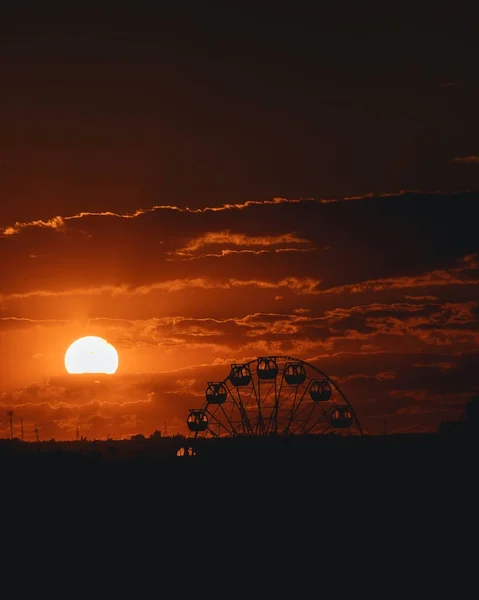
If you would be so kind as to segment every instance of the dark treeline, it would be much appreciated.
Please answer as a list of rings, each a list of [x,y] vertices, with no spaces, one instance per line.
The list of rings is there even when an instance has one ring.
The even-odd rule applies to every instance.
[[[463,419],[452,422],[443,422],[435,433],[399,433],[376,435],[342,435],[331,432],[322,435],[252,436],[222,437],[166,436],[157,431],[147,437],[140,434],[127,439],[88,440],[85,436],[73,441],[57,441],[53,439],[47,441],[25,442],[17,438],[0,440],[0,459],[4,466],[13,460],[60,460],[65,457],[106,464],[129,462],[167,461],[214,462],[229,460],[260,460],[265,459],[282,462],[289,459],[304,461],[329,460],[333,461],[342,457],[355,458],[368,462],[381,462],[385,457],[389,460],[418,460],[423,456],[431,459],[435,456],[442,461],[446,455],[457,456],[463,454],[464,460],[475,447],[479,429],[479,396],[472,399],[466,406]]]
[[[479,398],[468,404],[463,420],[452,423],[443,423],[434,434],[343,435],[333,434],[278,437],[243,436],[235,438],[191,438],[180,436],[163,436],[157,432],[149,437],[139,435],[127,440],[93,440],[24,442],[18,439],[0,439],[0,469],[4,493],[26,488],[49,493],[53,490],[77,499],[79,494],[96,497],[102,491],[108,495],[137,494],[146,501],[170,502],[170,509],[176,512],[179,506],[196,506],[208,511],[219,504],[245,502],[299,502],[326,507],[358,502],[369,509],[381,499],[381,506],[415,506],[419,500],[432,506],[449,498],[455,501],[475,495],[479,444],[478,410]]]
[[[138,436],[125,440],[93,440],[24,442],[18,439],[0,439],[0,464],[2,469],[34,466],[51,467],[66,467],[70,470],[84,468],[116,468],[132,466],[136,468],[183,468],[178,465],[188,463],[190,469],[201,469],[206,465],[226,468],[235,465],[247,465],[251,470],[292,468],[299,469],[328,469],[339,474],[354,467],[365,470],[403,468],[418,471],[426,465],[428,470],[443,469],[446,464],[453,464],[459,468],[473,458],[478,444],[477,428],[465,422],[441,426],[437,433],[428,434],[346,435],[329,434],[321,435],[303,435],[282,437],[268,436],[242,436],[234,438],[191,438],[180,436]]]

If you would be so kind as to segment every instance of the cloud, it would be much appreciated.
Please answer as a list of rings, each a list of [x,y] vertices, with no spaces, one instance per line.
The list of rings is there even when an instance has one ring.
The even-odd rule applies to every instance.
[[[464,157],[457,157],[453,159],[454,164],[455,163],[474,164],[479,164],[479,156],[466,156]]]
[[[170,252],[167,254],[180,257],[184,260],[191,260],[206,257],[223,257],[231,254],[246,253],[257,254],[275,252],[309,252],[318,250],[318,248],[311,247],[311,242],[292,233],[286,233],[281,235],[271,236],[273,235],[252,236],[242,233],[233,233],[229,231],[221,231],[219,232],[207,232],[201,236],[191,239],[184,248],[180,248]],[[214,247],[217,246],[223,246],[220,252],[199,253],[198,251],[205,247]],[[310,247],[301,247],[305,245]]]
[[[184,428],[183,410],[198,403],[204,381],[225,378],[230,364],[273,353],[313,361],[328,374],[339,378],[371,430],[381,430],[381,418],[395,419],[395,428],[435,428],[436,414],[420,410],[423,400],[405,394],[391,395],[389,391],[432,389],[434,406],[441,412],[439,387],[463,400],[478,382],[473,359],[479,345],[479,261],[475,215],[479,194],[469,192],[451,194],[406,192],[395,194],[370,194],[338,200],[279,199],[192,209],[164,204],[126,214],[82,212],[72,216],[18,223],[0,239],[2,278],[0,282],[0,351],[2,355],[4,406],[16,406],[33,428],[34,421],[53,437],[72,432],[77,422],[92,435],[117,431],[133,433],[154,430],[165,417]],[[116,389],[83,396],[53,381],[64,373],[64,352],[73,339],[92,332],[112,342],[119,351],[122,376],[138,377],[133,384],[124,379]]]
[[[295,234],[289,233],[277,236],[249,236],[245,234],[234,233],[227,231],[219,232],[207,232],[200,237],[190,240],[185,248],[177,249],[176,254],[191,254],[205,246],[214,245],[229,245],[245,247],[254,246],[267,246],[290,244],[310,244],[309,240],[297,237]]]
[[[14,230],[21,235],[8,235],[0,239],[0,259],[5,271],[0,290],[3,294],[73,290],[109,288],[138,290],[168,281],[245,279],[274,283],[288,278],[321,280],[323,289],[332,289],[355,283],[380,281],[387,287],[403,278],[453,269],[458,258],[475,252],[475,236],[472,214],[477,198],[476,194],[423,194],[406,192],[396,195],[364,196],[354,202],[301,200],[279,200],[245,203],[236,208],[225,205],[215,210],[207,208],[190,210],[166,206],[116,216],[111,213],[82,213],[56,221],[56,228],[25,223]]]
[[[29,222],[23,223],[16,222],[14,226],[9,226],[0,231],[0,236],[9,236],[17,234],[22,229],[27,227],[48,228],[56,230],[63,228],[65,224],[65,217],[57,216],[45,221],[43,220],[37,220]]]
[[[22,229],[31,228],[49,228],[58,230],[65,227],[69,221],[84,219],[88,217],[112,217],[118,219],[133,219],[151,212],[172,211],[183,213],[197,213],[218,212],[236,210],[243,210],[253,206],[261,206],[276,205],[284,203],[317,202],[321,202],[312,198],[302,199],[273,198],[272,200],[254,201],[247,201],[243,203],[230,204],[226,204],[216,207],[208,207],[192,209],[188,207],[180,207],[172,205],[154,205],[153,207],[144,209],[138,209],[132,212],[120,214],[111,211],[95,212],[81,212],[74,215],[66,216],[55,216],[45,221],[41,220],[28,221],[24,222],[17,222],[13,225],[0,230],[0,236],[11,236],[20,233]]]
[[[41,439],[74,439],[77,429],[89,439],[105,439],[107,435],[119,439],[140,433],[147,435],[167,425],[169,433],[186,433],[186,419],[189,408],[202,406],[208,381],[222,381],[227,375],[232,362],[246,362],[254,357],[236,355],[209,365],[192,365],[187,368],[157,373],[124,374],[96,382],[91,378],[66,376],[52,377],[49,381],[28,385],[0,396],[0,408],[4,411],[12,409],[15,414],[14,428],[18,431],[18,419],[22,416],[26,439],[33,440],[35,427],[39,429]],[[422,353],[403,354],[391,352],[370,354],[327,354],[316,358],[311,356],[307,361],[326,373],[338,383],[355,410],[366,432],[381,432],[386,418],[389,432],[415,427],[425,431],[434,431],[441,421],[453,415],[459,419],[474,387],[479,385],[478,373],[469,367],[477,363],[478,353],[452,356]],[[0,421],[0,434],[8,435],[8,422]],[[454,366],[445,370],[444,361]]]
[[[141,286],[130,286],[126,285],[68,289],[62,290],[35,290],[23,293],[0,294],[0,301],[4,302],[32,298],[58,298],[72,296],[90,296],[105,295],[114,297],[123,296],[144,296],[156,291],[163,291],[168,293],[179,292],[187,289],[222,290],[248,287],[274,290],[284,288],[288,288],[299,294],[309,294],[320,293],[315,291],[319,284],[319,280],[289,277],[289,278],[274,282],[255,280],[230,279],[223,281],[216,281],[203,278],[169,280]]]
[[[428,288],[433,288],[437,286],[468,285],[479,285],[479,267],[477,263],[477,253],[460,258],[461,266],[445,270],[438,270],[414,276],[394,277],[363,281],[357,283],[353,283],[322,290],[318,293],[341,294],[345,293],[358,294],[369,292],[374,292],[397,289]]]
[[[68,320],[54,319],[34,319],[23,317],[0,317],[0,334],[5,331],[22,329],[34,327],[57,326],[60,324],[69,322]]]

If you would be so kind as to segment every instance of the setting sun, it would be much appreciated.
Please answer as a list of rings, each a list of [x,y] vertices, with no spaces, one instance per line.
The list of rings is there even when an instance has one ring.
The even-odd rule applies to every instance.
[[[103,338],[96,336],[87,336],[78,339],[70,345],[65,355],[65,365],[66,369],[69,374],[101,373],[108,374],[112,374],[116,372],[119,363],[118,354],[115,348]]]

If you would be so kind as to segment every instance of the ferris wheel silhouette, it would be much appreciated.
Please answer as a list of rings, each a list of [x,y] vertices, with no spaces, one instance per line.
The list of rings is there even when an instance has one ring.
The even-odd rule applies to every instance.
[[[228,376],[221,381],[208,382],[205,401],[201,407],[189,409],[187,424],[191,437],[226,437],[275,435],[280,436],[322,434],[333,432],[350,435],[363,435],[362,429],[354,410],[339,386],[325,373],[308,362],[289,356],[276,355],[260,357],[242,364],[232,364]]]

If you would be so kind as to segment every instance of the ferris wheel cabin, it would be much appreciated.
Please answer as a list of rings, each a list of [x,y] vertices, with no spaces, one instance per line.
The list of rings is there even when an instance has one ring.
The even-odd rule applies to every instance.
[[[270,380],[275,379],[278,373],[278,367],[276,359],[271,357],[259,357],[257,360],[257,367],[256,367],[258,378],[261,380]]]
[[[339,429],[350,428],[353,423],[353,416],[351,410],[346,406],[338,406],[332,411],[330,419],[331,421],[331,426]]]
[[[222,404],[226,401],[227,395],[227,389],[222,382],[208,382],[208,386],[206,390],[206,397],[208,404]]]
[[[301,362],[289,362],[285,364],[284,373],[284,378],[287,384],[292,385],[299,385],[305,382],[306,376],[306,372],[304,367]]]
[[[252,378],[250,369],[248,364],[232,364],[229,378],[233,386],[238,387],[242,386],[246,386],[250,384]]]
[[[319,380],[321,379],[316,379],[311,381],[310,387],[309,391],[311,399],[315,402],[325,402],[330,400],[332,395],[332,389],[330,384],[327,379]]]
[[[209,422],[208,417],[206,413],[203,409],[189,409],[190,413],[187,418],[187,425],[190,431],[195,432],[193,433],[203,432],[207,430]]]

